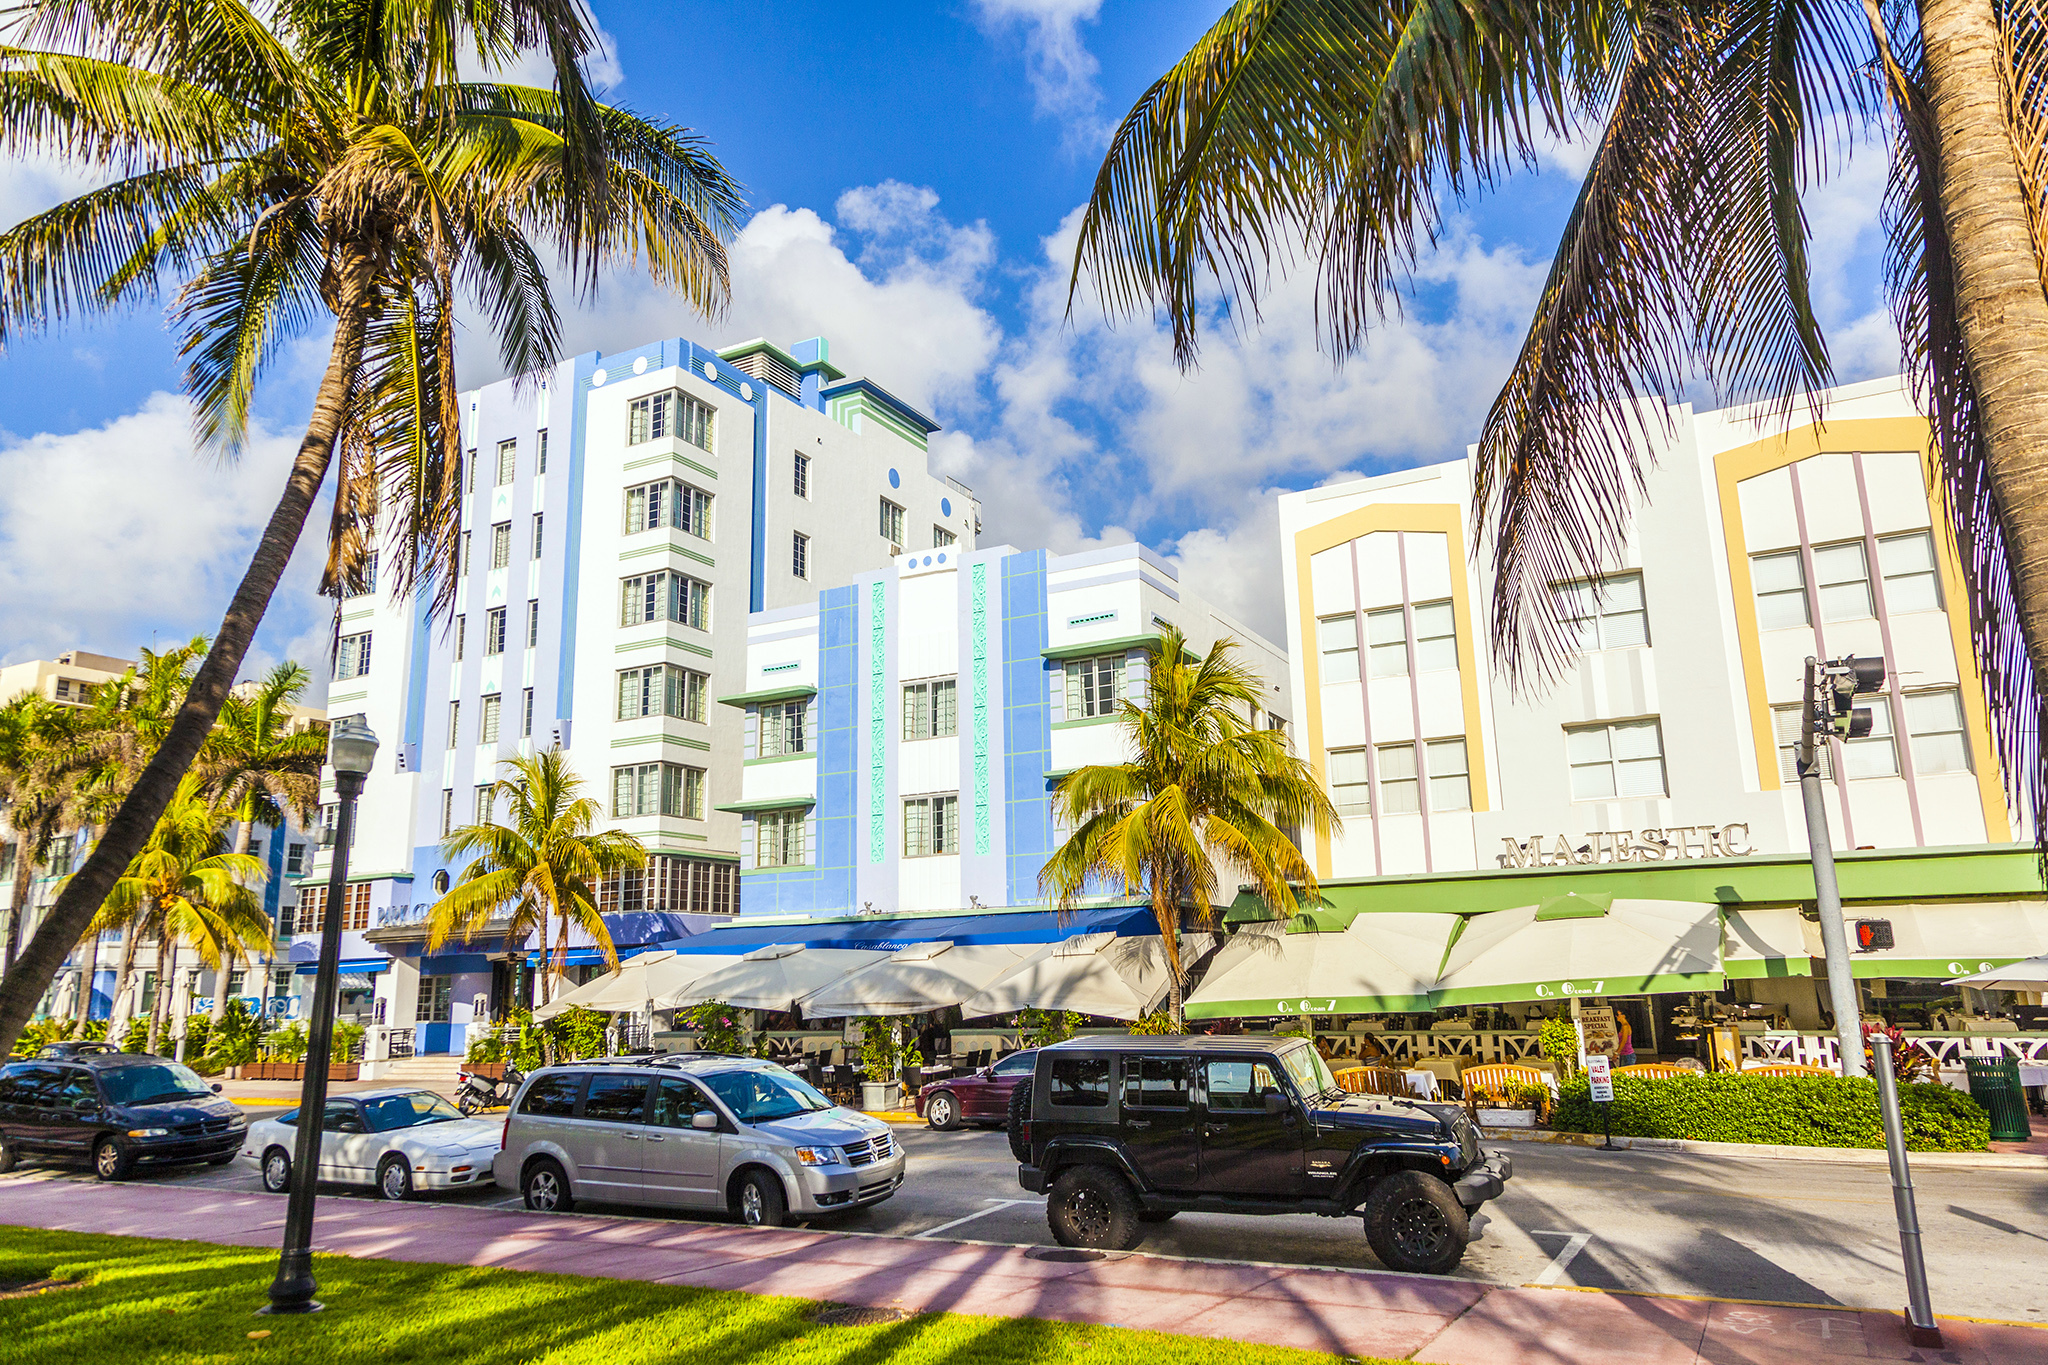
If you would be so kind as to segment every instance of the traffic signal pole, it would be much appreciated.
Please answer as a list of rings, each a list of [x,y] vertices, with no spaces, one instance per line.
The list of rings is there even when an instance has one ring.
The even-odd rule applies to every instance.
[[[1866,1077],[1859,1003],[1850,965],[1851,959],[1820,779],[1818,735],[1832,732],[1832,709],[1826,695],[1824,671],[1817,659],[1806,659],[1806,679],[1797,765],[1807,830],[1831,1006],[1834,1016],[1843,1076]]]

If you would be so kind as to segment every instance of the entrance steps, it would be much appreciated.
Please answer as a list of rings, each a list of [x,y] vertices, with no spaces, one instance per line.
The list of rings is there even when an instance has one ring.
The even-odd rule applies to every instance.
[[[461,1059],[453,1054],[435,1054],[364,1064],[365,1078],[393,1085],[408,1085],[453,1092]],[[374,1078],[369,1074],[371,1067],[376,1067]]]

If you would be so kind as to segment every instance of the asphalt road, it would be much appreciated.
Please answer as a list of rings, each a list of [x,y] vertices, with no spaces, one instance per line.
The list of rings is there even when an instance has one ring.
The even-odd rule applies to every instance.
[[[1513,1144],[1515,1174],[1503,1196],[1484,1207],[1458,1275],[1508,1284],[1544,1284],[1855,1307],[1896,1308],[1905,1300],[1891,1194],[1885,1168]],[[2048,1321],[2048,1172],[1924,1168],[1915,1178],[1937,1313],[2025,1321]],[[904,1189],[895,1199],[829,1223],[846,1231],[1051,1246],[1042,1200],[1019,1188],[1003,1135],[984,1131],[945,1133],[898,1127],[912,1163]],[[1145,1251],[1188,1257],[1377,1269],[1357,1221],[1303,1216],[1184,1215],[1147,1230]],[[254,1188],[254,1171],[238,1165],[151,1174],[149,1180],[199,1187]],[[5,1222],[5,1187],[11,1180],[92,1179],[85,1170],[26,1169],[0,1179],[0,1222]],[[517,1206],[518,1193],[488,1187],[445,1197],[465,1204]],[[683,1216],[584,1203],[578,1210],[648,1218]]]

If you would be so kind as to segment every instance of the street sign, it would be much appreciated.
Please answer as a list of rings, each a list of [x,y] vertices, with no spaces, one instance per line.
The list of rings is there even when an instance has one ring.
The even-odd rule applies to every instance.
[[[1894,948],[1895,940],[1891,921],[1887,919],[1858,919],[1854,925],[1856,951],[1863,952],[1886,950]]]
[[[1614,1093],[1610,1059],[1603,1053],[1594,1052],[1587,1055],[1587,1067],[1591,1102],[1605,1104],[1613,1102]]]

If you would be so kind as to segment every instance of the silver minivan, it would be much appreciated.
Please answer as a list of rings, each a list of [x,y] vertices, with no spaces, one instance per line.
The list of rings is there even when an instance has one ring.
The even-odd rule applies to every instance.
[[[840,1106],[775,1062],[723,1055],[670,1054],[552,1066],[529,1075],[509,1111],[493,1174],[501,1188],[519,1188],[529,1210],[566,1211],[577,1200],[728,1211],[746,1223],[771,1226],[849,1211],[890,1198],[903,1183],[906,1160],[887,1123]]]

